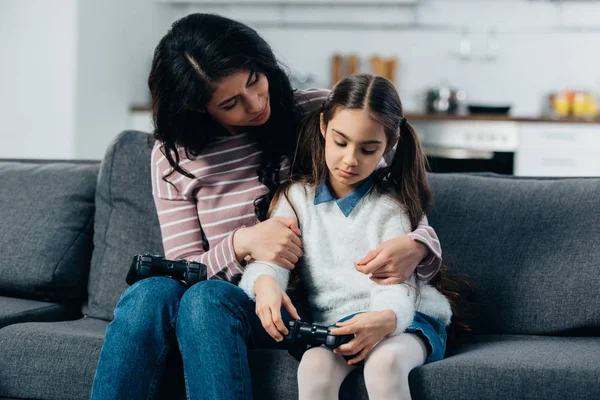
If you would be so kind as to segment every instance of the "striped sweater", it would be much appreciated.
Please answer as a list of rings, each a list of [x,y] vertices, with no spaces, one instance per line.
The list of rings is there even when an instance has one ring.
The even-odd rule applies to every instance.
[[[180,165],[194,175],[194,179],[175,173],[168,177],[170,184],[161,179],[172,170],[160,142],[156,142],[151,154],[152,190],[160,224],[165,255],[169,259],[183,259],[200,262],[207,265],[208,278],[230,280],[245,269],[238,261],[233,248],[233,234],[238,228],[256,225],[259,221],[254,213],[254,201],[269,190],[258,181],[257,171],[261,158],[261,151],[246,132],[224,137],[210,144],[194,160],[186,158],[184,148],[178,148],[181,159]],[[434,276],[441,264],[441,247],[435,232],[424,220],[416,230],[408,234],[428,247],[430,254],[417,268],[418,277],[425,280]],[[325,90],[309,90],[296,92],[297,103],[307,112],[319,106],[325,99],[329,92]],[[286,159],[281,166],[281,181],[288,178],[290,165]],[[207,251],[203,246],[202,232],[206,236],[209,246]]]

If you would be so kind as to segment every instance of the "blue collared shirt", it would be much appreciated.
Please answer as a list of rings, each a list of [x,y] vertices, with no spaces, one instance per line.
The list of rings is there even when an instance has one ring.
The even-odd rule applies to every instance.
[[[352,192],[341,198],[337,199],[331,192],[327,183],[324,183],[318,186],[315,193],[314,205],[332,201],[335,201],[342,212],[347,218],[359,202],[369,191],[373,185],[373,179],[371,175]]]

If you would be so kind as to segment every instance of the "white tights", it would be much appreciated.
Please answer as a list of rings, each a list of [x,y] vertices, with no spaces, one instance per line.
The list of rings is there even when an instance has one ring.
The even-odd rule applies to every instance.
[[[411,333],[403,333],[384,340],[374,347],[367,356],[364,365],[364,377],[367,391],[370,400],[411,399],[408,381],[408,376],[411,370],[425,363],[427,355],[427,350],[421,338]],[[316,347],[308,350],[303,356],[298,371],[299,400],[338,400],[339,389],[346,376],[356,367],[348,365],[346,361],[341,355],[337,355],[325,347]]]

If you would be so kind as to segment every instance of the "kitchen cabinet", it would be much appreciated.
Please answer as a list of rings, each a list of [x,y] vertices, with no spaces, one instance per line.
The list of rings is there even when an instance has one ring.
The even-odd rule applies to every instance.
[[[483,121],[464,117],[459,120],[447,120],[426,115],[409,114],[408,118],[416,129],[429,156],[450,157],[466,159],[470,157],[492,163],[493,155],[514,154],[514,175],[537,177],[600,177],[600,123],[541,122],[505,121],[491,120]],[[153,132],[152,116],[149,107],[132,107],[129,117],[127,129]]]
[[[366,0],[155,0],[156,2],[161,3],[194,4],[217,4],[221,5],[232,4],[246,5],[244,4],[279,5],[304,5],[308,6],[315,5],[382,5],[380,4],[390,5],[417,4],[420,0],[376,0],[372,1]]]
[[[570,177],[600,176],[600,124],[564,123],[521,123],[519,130],[519,142],[515,156],[515,175],[524,176],[539,176]]]

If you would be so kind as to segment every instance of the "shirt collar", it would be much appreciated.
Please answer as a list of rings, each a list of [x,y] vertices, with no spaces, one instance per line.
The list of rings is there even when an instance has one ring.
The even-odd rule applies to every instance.
[[[332,201],[335,201],[342,212],[347,218],[362,198],[366,195],[373,185],[373,179],[371,175],[363,182],[354,191],[343,197],[338,199],[335,198],[326,182],[318,186],[315,193],[314,205]]]

